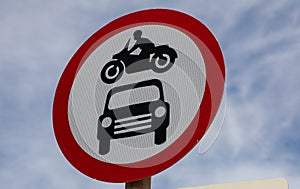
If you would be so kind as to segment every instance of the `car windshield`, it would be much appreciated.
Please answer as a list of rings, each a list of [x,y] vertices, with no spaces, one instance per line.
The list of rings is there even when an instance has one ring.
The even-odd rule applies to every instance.
[[[126,90],[113,94],[110,99],[108,106],[109,109],[114,109],[131,105],[138,104],[146,102],[156,101],[156,100],[160,99],[159,89],[155,86],[147,86],[145,87],[134,88],[132,89]]]

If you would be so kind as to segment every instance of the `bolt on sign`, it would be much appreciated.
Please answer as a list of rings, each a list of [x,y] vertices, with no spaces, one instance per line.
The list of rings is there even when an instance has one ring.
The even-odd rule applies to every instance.
[[[205,186],[201,186],[182,188],[178,188],[181,189],[288,189],[288,184],[286,180],[282,178],[276,178],[274,179],[269,179],[252,181],[244,182],[232,183],[220,184]]]
[[[73,166],[86,175],[102,181],[113,182],[129,182],[151,176],[173,165],[193,148],[203,136],[214,118],[218,109],[223,95],[225,79],[225,67],[222,53],[218,43],[211,32],[199,21],[188,15],[174,10],[158,9],[152,9],[132,13],[116,19],[100,29],[89,38],[76,52],[67,65],[61,77],[56,90],[53,106],[53,123],[55,135],[59,146],[64,155]]]

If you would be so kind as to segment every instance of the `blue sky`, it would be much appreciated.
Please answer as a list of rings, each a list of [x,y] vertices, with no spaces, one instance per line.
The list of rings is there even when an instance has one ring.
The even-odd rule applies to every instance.
[[[52,105],[56,86],[62,73],[70,58],[85,40],[96,31],[110,21],[127,13],[150,8],[168,8],[183,11],[195,17],[208,26],[218,40],[223,51],[227,68],[227,107],[225,121],[219,136],[210,149],[204,155],[198,152],[199,145],[174,166],[153,177],[153,188],[174,188],[279,177],[287,178],[291,189],[300,187],[300,108],[300,81],[299,77],[300,63],[300,2],[296,0],[292,1],[268,0],[262,1],[256,0],[245,2],[234,0],[226,1],[212,1],[192,0],[188,1],[152,0],[145,2],[137,0],[117,1],[101,0],[48,1],[26,0],[1,0],[0,5],[0,112],[0,188],[20,189],[33,188],[53,189],[58,188],[106,188],[111,189],[124,188],[123,184],[113,184],[96,181],[80,173],[65,160],[56,143],[52,127]]]

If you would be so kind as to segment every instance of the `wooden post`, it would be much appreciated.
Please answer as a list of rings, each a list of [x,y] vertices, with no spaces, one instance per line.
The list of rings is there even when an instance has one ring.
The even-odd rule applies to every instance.
[[[126,183],[125,185],[125,189],[151,189],[151,177],[146,177],[148,178],[145,178],[141,180],[130,182]]]

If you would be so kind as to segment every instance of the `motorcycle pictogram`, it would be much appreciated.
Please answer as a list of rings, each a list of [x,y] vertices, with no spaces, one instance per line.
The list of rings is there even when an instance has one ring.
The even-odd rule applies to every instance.
[[[142,30],[136,30],[133,34],[136,41],[133,47],[129,49],[129,46],[131,39],[129,39],[123,49],[118,53],[112,56],[112,60],[107,63],[106,64],[101,71],[101,78],[104,83],[111,84],[115,82],[121,78],[124,72],[124,71],[129,74],[142,71],[151,69],[157,73],[162,73],[170,69],[174,65],[175,61],[178,56],[176,51],[168,45],[160,45],[156,46],[153,42],[146,38],[142,37]],[[136,53],[139,49],[138,55]]]

